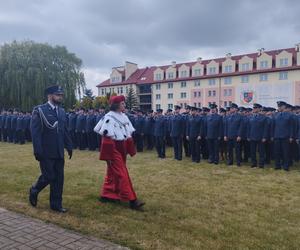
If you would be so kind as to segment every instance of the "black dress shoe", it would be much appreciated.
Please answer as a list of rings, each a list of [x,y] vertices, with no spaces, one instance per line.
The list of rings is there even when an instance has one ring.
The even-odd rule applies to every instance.
[[[29,193],[29,201],[32,206],[35,207],[37,206],[37,201],[38,193],[32,191],[32,188],[30,188]]]
[[[130,201],[130,208],[134,210],[141,211],[143,211],[142,207],[145,205],[145,202],[137,200],[133,200],[135,201]]]
[[[68,212],[68,209],[64,208],[60,207],[62,208],[51,208],[51,210],[52,210],[59,213],[64,213]]]

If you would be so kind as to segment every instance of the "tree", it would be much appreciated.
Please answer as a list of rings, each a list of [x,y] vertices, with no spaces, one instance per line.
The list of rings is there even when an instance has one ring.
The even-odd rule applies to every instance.
[[[65,97],[64,106],[68,108],[72,107],[76,102],[77,98],[81,96],[82,90],[85,89],[85,81],[83,72],[81,70],[82,61],[75,54],[71,53],[63,46],[51,46],[47,44],[37,43],[30,41],[19,42],[15,41],[9,44],[5,44],[0,47],[0,106],[5,108],[14,107],[26,110],[31,110],[34,106],[46,100],[44,93],[45,88],[52,85],[57,84],[61,85],[65,91]]]
[[[93,96],[93,93],[91,89],[85,89],[84,92],[84,97],[90,98],[90,99],[94,100],[95,96]]]
[[[137,107],[138,105],[138,99],[136,94],[133,88],[131,87],[129,87],[128,93],[126,97],[126,107],[130,110],[131,110]]]

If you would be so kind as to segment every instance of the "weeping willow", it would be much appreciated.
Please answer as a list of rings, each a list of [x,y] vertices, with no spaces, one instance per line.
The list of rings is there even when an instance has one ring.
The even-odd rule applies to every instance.
[[[5,44],[0,47],[0,108],[18,108],[24,110],[31,110],[32,107],[45,101],[44,91],[46,87],[57,84],[63,86],[65,91],[65,97],[64,106],[69,109],[76,103],[76,99],[81,96],[82,92],[85,88],[85,81],[83,72],[81,71],[82,61],[75,54],[71,53],[63,46],[51,46],[47,44],[36,43],[32,41],[19,42],[15,41],[9,44]]]

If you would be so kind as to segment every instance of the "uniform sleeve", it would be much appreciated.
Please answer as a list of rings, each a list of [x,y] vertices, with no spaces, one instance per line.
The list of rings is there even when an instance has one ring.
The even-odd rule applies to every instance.
[[[39,112],[37,107],[33,109],[31,122],[30,126],[31,130],[33,147],[34,154],[38,154],[41,155],[43,154],[42,145],[42,134],[43,126]]]

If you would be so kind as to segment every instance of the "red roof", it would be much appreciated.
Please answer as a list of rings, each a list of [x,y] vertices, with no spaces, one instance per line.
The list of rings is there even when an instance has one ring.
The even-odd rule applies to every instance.
[[[139,84],[147,84],[155,82],[170,82],[170,79],[166,79],[158,81],[154,80],[154,72],[158,67],[164,71],[173,65],[164,65],[162,66],[154,66],[138,69],[126,80],[122,82],[118,83],[110,83],[110,78],[104,81],[97,85],[97,87],[100,87],[116,85]],[[221,73],[214,75],[205,75],[196,77],[180,78],[175,78],[171,81],[184,81],[189,80],[210,78],[223,76],[227,76],[247,74],[255,73],[260,72],[272,72],[276,71],[296,69],[300,68],[300,67],[295,65],[295,60],[293,60],[293,67],[287,67],[279,69],[272,65],[272,68],[263,70],[257,70],[255,67],[252,71],[244,72]],[[272,60],[275,60],[275,56],[282,52],[282,51],[286,51],[293,54],[293,58],[296,58],[296,52],[295,48],[288,48],[286,49],[281,49],[269,51],[265,51],[266,54],[272,56]],[[255,63],[259,57],[257,52],[255,53],[245,54],[241,55],[231,56],[231,59],[236,61],[236,65],[240,59],[245,56],[251,57]],[[206,60],[202,60],[200,64],[206,65],[213,60],[217,62],[221,67],[221,63],[225,61],[226,57],[212,59]],[[184,63],[176,64],[176,70],[184,64],[191,67],[197,63],[197,60],[192,62],[188,62]]]

